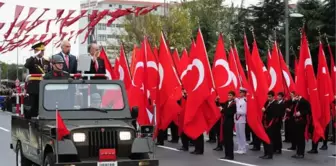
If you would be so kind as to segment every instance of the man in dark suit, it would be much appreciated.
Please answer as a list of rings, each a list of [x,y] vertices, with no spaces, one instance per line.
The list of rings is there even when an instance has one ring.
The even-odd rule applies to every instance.
[[[64,40],[63,42],[62,40],[61,47],[62,51],[61,52],[56,55],[58,55],[62,56],[64,60],[63,67],[63,71],[65,71],[69,73],[69,74],[73,74],[77,73],[77,60],[75,56],[70,54],[71,44],[70,45],[69,41]]]
[[[96,43],[93,43],[89,45],[88,50],[92,60],[91,61],[90,71],[83,72],[86,74],[105,74],[106,72],[105,67],[104,60],[99,57],[99,52],[100,54],[99,47]],[[93,79],[105,79],[105,77],[103,78],[90,78]]]
[[[225,157],[221,158],[224,159],[233,160],[234,158],[234,145],[233,138],[234,120],[234,116],[237,110],[236,111],[235,92],[231,90],[228,94],[228,100],[224,103],[219,103],[217,102],[216,104],[221,107],[221,111],[222,115],[220,124],[219,128],[220,127],[218,131],[219,131],[217,139],[218,141],[218,148],[221,149],[223,144],[225,148]]]
[[[296,150],[296,145],[295,132],[296,132],[293,126],[295,125],[294,110],[296,103],[297,102],[295,92],[292,92],[290,93],[291,99],[287,100],[286,103],[286,112],[284,117],[285,121],[285,135],[287,131],[287,138],[290,143],[291,141],[291,147],[286,149],[291,150]],[[286,138],[286,135],[285,136]]]
[[[276,125],[277,111],[277,102],[274,98],[275,94],[273,91],[269,91],[271,92],[268,92],[268,99],[262,109],[263,113],[263,117],[262,120],[264,128],[266,132],[266,133],[270,139],[270,144],[268,144],[264,142],[264,156],[262,156],[259,158],[266,159],[272,159],[273,157],[273,149],[274,139],[273,137]]]
[[[305,131],[308,120],[307,115],[310,115],[311,113],[311,106],[309,102],[301,96],[295,95],[296,104],[294,106],[294,110],[293,114],[295,123],[294,128],[295,133],[294,135],[296,146],[297,151],[295,155],[291,156],[294,158],[304,158],[305,146]],[[295,92],[292,93],[295,94]]]
[[[34,56],[31,57],[27,59],[25,65],[23,66],[28,69],[30,74],[44,74],[50,71],[50,62],[47,60],[43,58],[44,54],[45,47],[44,43],[40,42],[32,46],[32,48],[34,51]],[[39,91],[39,83],[42,78],[43,77],[30,77],[28,81],[27,92],[29,94],[28,101],[24,103],[27,106],[25,112],[26,118],[35,117],[38,115],[38,107],[39,95],[38,97]]]
[[[277,105],[275,126],[273,134],[274,142],[273,141],[274,151],[275,153],[280,154],[282,153],[282,142],[281,129],[283,121],[283,118],[285,114],[286,108],[284,97],[284,93],[283,92],[279,92],[277,95]]]

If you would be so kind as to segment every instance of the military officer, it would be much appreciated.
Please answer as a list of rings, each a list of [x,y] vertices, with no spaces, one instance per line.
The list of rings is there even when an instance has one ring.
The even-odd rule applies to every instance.
[[[23,66],[28,69],[30,74],[44,74],[50,70],[50,65],[49,61],[43,58],[44,54],[45,47],[44,43],[40,42],[32,46],[32,48],[34,51],[34,56],[31,57],[27,59],[25,65]],[[26,118],[35,117],[37,117],[39,96],[38,97],[39,91],[39,83],[42,78],[40,77],[30,77],[29,80],[27,88],[27,93],[29,94],[28,101],[29,102],[25,102],[25,106],[30,106],[25,108],[25,114]]]
[[[247,89],[244,88],[240,88],[240,98],[238,98],[235,100],[237,109],[237,111],[234,117],[236,131],[236,135],[238,146],[238,150],[234,152],[240,154],[245,154],[246,152],[246,137],[245,133],[246,119],[246,111],[247,107],[246,98]]]
[[[65,79],[69,78],[69,73],[65,71],[62,70],[63,68],[64,61],[62,57],[59,55],[54,55],[52,58],[53,69],[44,76],[44,79]]]

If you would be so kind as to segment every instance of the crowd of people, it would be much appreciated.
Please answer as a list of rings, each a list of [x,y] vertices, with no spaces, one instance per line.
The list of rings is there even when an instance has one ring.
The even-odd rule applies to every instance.
[[[246,154],[247,150],[247,141],[253,140],[248,144],[253,145],[252,151],[261,151],[261,145],[263,142],[264,155],[259,158],[266,159],[272,159],[274,154],[282,154],[283,142],[291,143],[291,147],[286,148],[289,150],[296,150],[296,153],[291,157],[299,159],[304,158],[306,145],[307,135],[312,135],[313,130],[311,114],[311,107],[309,102],[301,96],[297,95],[294,91],[290,93],[290,99],[286,100],[284,93],[280,92],[276,94],[272,91],[268,91],[268,99],[262,109],[263,114],[262,119],[263,126],[270,140],[270,144],[264,142],[257,137],[250,129],[246,119],[247,100],[246,99],[247,89],[241,87],[239,96],[238,98],[233,90],[228,93],[228,100],[221,104],[218,99],[216,102],[217,106],[220,107],[222,115],[215,126],[211,130],[209,133],[209,140],[205,141],[212,144],[217,142],[217,146],[212,150],[219,151],[225,151],[225,155],[222,159],[234,160],[234,153],[239,154]],[[183,132],[180,136],[182,144],[181,151],[189,151],[190,144],[195,145],[195,150],[191,152],[191,154],[202,155],[204,152],[204,136],[202,135],[195,140],[189,139]],[[320,149],[321,150],[327,150],[328,148],[327,142],[332,140],[332,144],[335,145],[335,125],[328,125],[325,131],[325,139],[320,141],[324,142]],[[178,143],[179,139],[178,127],[173,121],[169,127],[170,127],[172,138],[169,142]],[[164,145],[164,140],[166,139],[167,131],[160,131],[156,145]],[[312,149],[307,152],[313,154],[318,153],[318,142],[312,142]],[[336,95],[332,105],[332,110],[336,109]],[[234,132],[236,136],[235,141],[237,145],[236,151],[234,151]],[[333,130],[331,139],[329,139],[329,130]],[[285,138],[283,141],[282,132],[283,128],[285,132]],[[335,120],[334,118],[329,124],[334,124]]]

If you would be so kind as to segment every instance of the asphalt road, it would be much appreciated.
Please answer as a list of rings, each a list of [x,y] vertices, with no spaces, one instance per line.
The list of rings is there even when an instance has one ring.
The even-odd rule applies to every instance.
[[[336,166],[336,157],[331,156],[336,150],[336,146],[330,145],[328,151],[321,151],[317,154],[306,154],[304,159],[294,159],[290,157],[295,153],[287,150],[280,155],[275,155],[272,160],[264,160],[259,158],[263,153],[262,151],[258,152],[249,151],[244,155],[240,155],[236,154],[234,161],[219,160],[219,158],[224,156],[224,152],[218,152],[211,150],[217,145],[213,144],[205,143],[205,151],[204,155],[192,155],[187,152],[183,152],[176,150],[181,146],[178,144],[173,144],[166,142],[164,146],[157,147],[155,156],[160,162],[160,166],[230,166],[299,166]],[[9,148],[10,142],[10,132],[11,128],[10,121],[10,114],[4,113],[0,111],[0,166],[15,166],[15,153]],[[306,151],[310,149],[310,143],[307,143]],[[284,148],[290,147],[288,144],[284,144]],[[189,151],[193,150],[192,146]]]

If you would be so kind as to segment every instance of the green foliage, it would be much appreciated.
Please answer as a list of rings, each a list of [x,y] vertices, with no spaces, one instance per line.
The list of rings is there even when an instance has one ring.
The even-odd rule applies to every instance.
[[[0,61],[1,79],[2,79],[16,80],[17,76],[16,78],[16,66],[18,65],[14,64],[8,64],[1,62]],[[18,72],[19,75],[18,76],[20,81],[22,81],[22,74],[23,74],[25,70],[23,66],[21,65],[19,65]]]

